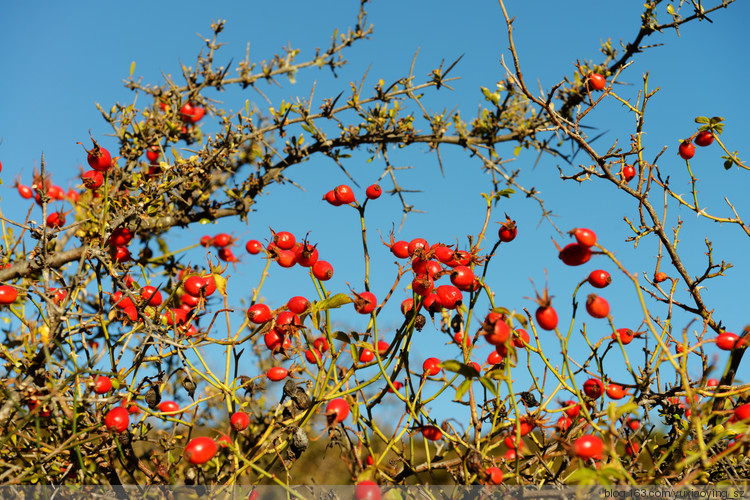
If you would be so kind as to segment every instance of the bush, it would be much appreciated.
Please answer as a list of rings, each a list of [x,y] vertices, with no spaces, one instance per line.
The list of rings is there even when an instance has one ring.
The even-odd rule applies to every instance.
[[[216,62],[225,21],[217,21],[193,67],[182,66],[184,83],[144,84],[131,73],[125,85],[138,96],[133,104],[99,108],[114,136],[81,140],[89,169],[80,175],[81,188],[67,191],[55,184],[44,156],[29,183],[13,185],[43,221],[4,219],[0,300],[7,327],[1,353],[5,371],[0,414],[3,480],[26,484],[257,484],[336,483],[381,484],[577,484],[728,483],[747,476],[747,387],[737,377],[750,329],[731,333],[703,290],[731,269],[705,238],[705,263],[679,244],[681,231],[694,231],[676,213],[695,212],[698,224],[709,221],[750,234],[739,210],[727,200],[730,212],[707,209],[693,165],[701,157],[719,158],[728,171],[749,168],[722,140],[723,118],[698,116],[678,147],[680,171],[665,171],[644,141],[646,109],[654,96],[647,74],[637,89],[618,86],[644,39],[729,7],[719,2],[699,13],[646,3],[639,34],[621,51],[604,42],[601,61],[576,61],[574,73],[539,94],[522,73],[509,16],[501,2],[511,46],[504,80],[481,90],[484,101],[476,118],[467,122],[459,111],[431,112],[427,104],[452,84],[459,62],[444,62],[421,81],[413,73],[391,81],[360,82],[322,99],[311,96],[231,112],[213,97],[227,87],[256,88],[265,80],[294,79],[309,66],[345,72],[343,52],[372,34],[362,2],[355,25],[306,61],[293,49],[264,62],[241,61],[236,72]],[[399,162],[399,151],[426,146],[449,176],[456,167],[443,161],[444,150],[456,145],[463,161],[479,161],[490,180],[471,193],[455,192],[457,217],[407,237],[395,229],[375,235],[369,223],[372,210],[389,209],[385,194],[398,201],[403,218],[414,218],[411,193],[421,182]],[[529,152],[566,161],[557,178],[569,184],[593,185],[627,209],[628,242],[654,250],[655,258],[626,259],[597,228],[555,220],[548,201],[507,159]],[[327,165],[314,173],[327,181],[316,207],[275,187],[295,182],[290,168],[323,157],[349,179],[337,181]],[[614,105],[635,124],[630,139],[599,148],[587,125],[597,109]],[[556,234],[556,250],[535,254],[527,210],[532,203]],[[303,226],[325,226],[311,233],[274,226],[262,203],[269,193]],[[518,272],[536,277],[533,298],[517,283],[506,278]],[[365,175],[352,164],[362,161],[383,167]],[[675,187],[675,177],[691,186],[687,195]],[[248,223],[249,233],[238,234],[237,221]],[[546,281],[546,266],[555,272],[554,286]],[[210,223],[219,230],[195,234]],[[576,154],[589,163],[575,165]]]

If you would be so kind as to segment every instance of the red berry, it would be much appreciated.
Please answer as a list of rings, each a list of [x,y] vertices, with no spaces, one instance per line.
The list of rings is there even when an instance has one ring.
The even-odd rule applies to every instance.
[[[432,279],[427,275],[417,275],[412,282],[412,290],[419,295],[424,297],[431,293],[434,287],[434,283]]]
[[[585,459],[598,458],[603,451],[603,442],[598,436],[590,435],[583,435],[574,442],[573,448],[576,455],[581,458]]]
[[[341,204],[348,204],[356,202],[354,194],[352,190],[349,186],[345,185],[341,185],[336,187],[333,191],[335,197],[337,201]]]
[[[408,243],[408,252],[409,256],[414,256],[415,252],[419,250],[426,251],[430,249],[428,242],[422,238],[415,238]]]
[[[359,362],[364,363],[368,363],[374,360],[375,356],[373,352],[369,349],[365,348],[361,350],[359,357]]]
[[[415,274],[424,274],[428,275],[433,278],[434,278],[436,274],[442,271],[442,268],[439,263],[433,260],[423,260],[418,258],[413,261],[412,265],[412,269]]]
[[[380,197],[382,193],[382,191],[381,187],[377,184],[373,184],[369,186],[368,186],[365,193],[367,198],[370,199],[376,199]]]
[[[326,281],[331,279],[334,273],[332,265],[328,262],[323,260],[318,260],[312,267],[313,274],[318,280],[322,281]]]
[[[283,268],[290,268],[294,266],[297,262],[297,258],[295,252],[289,250],[277,249],[274,250],[276,262]]]
[[[195,105],[187,101],[179,110],[180,116],[184,122],[191,123],[196,123],[202,119],[205,114],[205,111],[203,107],[198,105]]]
[[[423,371],[426,376],[434,376],[440,373],[442,369],[440,365],[441,361],[439,358],[434,357],[430,357],[424,361],[423,366]]]
[[[97,394],[104,394],[108,392],[112,389],[112,382],[110,378],[106,376],[100,375],[94,379],[94,392]]]
[[[368,480],[364,480],[356,483],[354,495],[355,500],[381,500],[381,493],[377,483]]]
[[[678,153],[680,157],[686,160],[690,159],[694,156],[695,152],[695,146],[688,140],[686,140],[681,142],[678,149]]]
[[[126,247],[122,246],[116,246],[111,249],[110,253],[114,261],[122,263],[130,260],[131,256],[130,252]]]
[[[250,419],[247,413],[240,411],[238,411],[231,415],[230,421],[231,425],[235,431],[240,431],[244,430],[248,428],[250,423]]]
[[[59,228],[65,225],[65,216],[63,212],[54,212],[48,216],[46,221],[46,225],[51,228]]]
[[[391,251],[397,258],[404,259],[409,257],[409,242],[401,240],[394,243],[389,247]]]
[[[431,291],[423,300],[422,305],[430,314],[433,314],[442,311],[443,307],[437,294]]]
[[[746,344],[744,340],[741,340],[739,336],[733,333],[727,332],[723,332],[717,336],[716,340],[716,344],[720,349],[730,351],[735,347],[740,348],[745,346]]]
[[[176,308],[172,308],[164,312],[164,316],[167,325],[184,325],[187,321],[187,315],[185,310]]]
[[[627,182],[628,182],[633,179],[636,175],[636,171],[633,165],[625,165],[622,167],[621,174],[622,178]]]
[[[294,236],[289,232],[285,231],[281,231],[274,234],[273,243],[280,248],[284,250],[291,250],[295,246],[296,240]]]
[[[565,409],[563,410],[567,417],[571,418],[576,418],[580,414],[581,406],[574,401],[564,401],[562,404]]]
[[[246,250],[249,254],[255,255],[261,252],[263,247],[261,243],[257,240],[251,240],[247,242],[245,246]]]
[[[591,257],[591,250],[589,246],[582,245],[578,243],[570,243],[563,248],[559,253],[559,257],[566,265],[573,266],[581,265],[589,261]]]
[[[214,457],[218,450],[218,447],[215,441],[209,437],[201,436],[193,439],[188,443],[185,449],[185,458],[193,465],[200,465],[206,463]]]
[[[104,182],[104,178],[101,172],[94,170],[90,170],[85,172],[81,176],[81,178],[85,187],[90,190],[94,190],[99,188]]]
[[[503,345],[496,347],[496,351],[491,351],[487,359],[487,363],[491,365],[497,365],[503,362],[503,361],[507,355],[507,346],[503,344]],[[504,353],[498,352],[497,348],[502,347],[504,348]]]
[[[235,256],[230,248],[220,248],[218,251],[218,256],[222,261],[229,262],[239,262],[239,259]]]
[[[104,423],[107,429],[112,431],[121,432],[125,431],[129,425],[129,412],[126,408],[120,407],[115,407],[106,414]]]
[[[576,228],[569,233],[574,236],[578,243],[586,247],[591,247],[595,245],[596,241],[596,234],[592,230],[584,228]]]
[[[310,307],[310,303],[305,297],[299,296],[291,297],[287,303],[288,309],[295,314],[303,314]]]
[[[747,403],[737,407],[734,412],[735,421],[736,420],[741,422],[750,421],[750,403]]]
[[[328,418],[329,423],[337,422],[338,423],[342,422],[346,419],[350,412],[350,408],[346,401],[342,398],[336,398],[331,400],[326,407],[326,414]]]
[[[288,376],[288,370],[282,367],[273,367],[267,371],[267,375],[268,379],[272,381],[278,381],[282,380]]]
[[[629,456],[633,457],[637,455],[639,451],[639,443],[635,442],[632,442],[625,445],[625,451]]]
[[[394,393],[394,387],[396,391],[400,390],[403,386],[403,383],[399,381],[394,381],[392,385],[393,385],[393,388],[389,387],[388,390],[389,393]]]
[[[527,331],[523,329],[518,329],[514,331],[513,340],[513,345],[518,348],[524,348],[524,342],[528,345],[530,341],[530,337]]]
[[[498,236],[501,242],[509,242],[515,239],[517,232],[517,227],[515,221],[511,220],[506,213],[506,220],[501,226],[498,232]]]
[[[96,141],[92,139],[94,146],[91,150],[86,150],[88,154],[87,161],[90,167],[95,170],[102,172],[109,170],[112,166],[112,159],[110,153],[104,148],[100,147]]]
[[[511,329],[502,317],[493,323],[491,330],[485,330],[485,340],[492,345],[497,346],[505,344],[511,336]]]
[[[271,320],[273,316],[271,310],[266,304],[258,303],[249,307],[247,312],[247,316],[250,321],[257,324],[264,323]]]
[[[512,434],[515,436],[517,428],[522,437],[527,435],[533,430],[535,426],[534,422],[526,418],[522,418],[521,420],[515,423],[512,429]]]
[[[558,322],[558,317],[556,312],[554,308],[550,306],[543,307],[541,306],[535,311],[535,316],[537,323],[542,329],[550,331],[556,329]]]
[[[322,355],[318,349],[314,348],[305,351],[305,358],[309,363],[314,364],[318,364],[322,359]]]
[[[589,314],[594,318],[604,318],[608,316],[610,311],[610,307],[607,301],[603,298],[595,294],[590,294],[587,299],[586,305],[586,309]]]
[[[407,315],[407,312],[408,313],[414,309],[414,302],[412,298],[408,298],[404,300],[403,300],[400,307],[402,314]]]
[[[452,310],[459,306],[462,302],[462,292],[457,287],[450,285],[440,285],[435,290],[439,303],[446,309]]]
[[[354,305],[356,311],[361,314],[370,314],[376,309],[377,305],[377,300],[376,296],[372,292],[365,291],[359,294],[355,294]]]
[[[698,133],[698,134],[695,138],[695,143],[699,146],[704,147],[708,146],[713,143],[714,137],[710,131],[706,130]]]
[[[169,413],[175,413],[180,411],[179,405],[174,401],[161,401],[158,406],[160,412]]]
[[[183,284],[183,287],[187,293],[196,297],[202,296],[207,297],[216,291],[216,284],[212,274],[204,276],[194,275],[187,278]]]
[[[213,239],[213,245],[218,248],[223,248],[229,246],[233,242],[233,238],[229,234],[225,233],[220,233],[215,235]]]
[[[617,384],[610,383],[606,389],[606,393],[608,397],[615,400],[619,400],[623,398],[627,395],[627,391],[621,386]]]
[[[390,346],[387,342],[383,341],[379,341],[377,344],[377,350],[380,356],[384,356],[389,348]]]
[[[612,334],[612,340],[617,340],[618,336],[623,345],[627,345],[634,339],[635,335],[631,329],[624,328],[616,329],[616,332]]]
[[[17,298],[18,294],[16,289],[9,285],[0,285],[0,305],[8,305],[13,303]]]
[[[29,199],[33,196],[33,192],[30,187],[23,185],[18,184],[17,188],[18,192],[21,197],[25,199]]]
[[[315,348],[321,352],[326,352],[330,346],[328,344],[328,339],[324,338],[326,337],[322,335],[314,340],[313,341],[313,346],[315,346]]]
[[[116,227],[112,232],[110,236],[108,241],[109,245],[114,246],[125,246],[130,243],[134,236],[132,231],[125,227]]]
[[[583,386],[583,392],[589,397],[593,399],[598,399],[604,392],[604,385],[601,380],[593,378],[586,380]]]
[[[294,250],[297,262],[300,266],[307,267],[311,267],[318,261],[319,255],[317,248],[313,245],[308,244],[306,241],[296,246]]]
[[[338,201],[333,190],[330,190],[324,195],[323,200],[327,201],[330,204],[334,206],[338,206],[342,205],[342,203]]]
[[[465,287],[470,286],[473,282],[475,277],[473,271],[467,266],[455,266],[450,275],[451,282],[458,287]]]
[[[147,159],[151,162],[153,162],[157,161],[160,155],[159,148],[157,145],[153,145],[146,149],[146,155]]]
[[[587,280],[593,287],[598,288],[604,288],[610,284],[612,280],[611,276],[607,271],[601,270],[595,270],[590,273]]]
[[[283,332],[278,332],[274,329],[273,329],[264,334],[264,342],[267,348],[271,351],[275,353],[284,350],[284,343],[289,340],[284,336]]]
[[[146,300],[148,305],[154,307],[158,307],[162,302],[162,296],[160,291],[155,287],[148,285],[141,288],[140,292],[141,299]]]
[[[606,80],[604,76],[598,73],[593,72],[588,75],[587,81],[589,86],[592,90],[598,91],[603,90],[606,86]]]
[[[421,432],[425,439],[432,441],[436,441],[442,439],[442,432],[437,426],[428,425],[421,428]]]
[[[503,471],[496,467],[489,467],[483,472],[487,478],[487,482],[491,484],[501,484],[503,481]]]
[[[567,431],[567,430],[573,423],[573,422],[570,417],[566,416],[568,415],[563,415],[557,421],[555,426],[558,431],[562,433],[563,432]]]

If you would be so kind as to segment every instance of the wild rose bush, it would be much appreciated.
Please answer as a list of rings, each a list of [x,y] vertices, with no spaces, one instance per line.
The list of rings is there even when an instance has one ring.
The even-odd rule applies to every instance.
[[[182,67],[184,83],[144,84],[131,75],[126,84],[140,99],[100,110],[116,138],[81,138],[89,169],[80,176],[81,190],[63,190],[43,160],[32,179],[16,182],[17,195],[41,208],[41,223],[3,219],[2,315],[7,319],[2,352],[4,375],[0,416],[3,481],[19,483],[266,484],[288,485],[307,481],[311,464],[331,483],[388,484],[451,482],[458,484],[723,483],[747,476],[747,387],[736,380],[748,334],[728,331],[700,291],[731,267],[715,261],[707,243],[708,266],[699,270],[683,262],[667,213],[679,209],[749,232],[737,209],[729,215],[705,209],[690,162],[694,155],[719,155],[726,169],[748,169],[720,138],[725,125],[720,117],[699,117],[678,149],[692,193],[675,192],[656,160],[649,160],[641,138],[651,92],[645,75],[642,88],[621,93],[614,88],[644,39],[729,6],[722,3],[680,16],[673,5],[646,4],[638,37],[621,52],[604,43],[602,61],[577,61],[575,72],[541,95],[531,91],[514,47],[511,19],[501,1],[512,52],[505,80],[481,89],[486,105],[472,121],[427,110],[422,100],[450,84],[456,63],[436,67],[424,82],[411,73],[397,81],[353,84],[336,96],[275,103],[265,111],[249,106],[233,113],[206,96],[230,86],[253,87],[318,66],[344,72],[343,51],[371,34],[363,4],[354,27],[334,38],[329,48],[302,62],[292,48],[268,62],[241,61],[236,69],[216,65],[224,21],[213,23],[213,36],[193,67]],[[631,242],[656,240],[658,256],[640,269],[628,269],[591,228],[572,225],[561,230],[559,249],[538,266],[584,266],[570,298],[561,298],[540,282],[531,303],[520,292],[512,304],[499,302],[491,268],[503,267],[503,249],[518,243],[512,203],[521,196],[534,200],[550,224],[549,209],[535,188],[523,185],[502,158],[509,145],[555,155],[554,139],[585,153],[588,162],[559,173],[565,182],[593,181],[614,187],[621,202],[637,207]],[[487,206],[473,233],[456,232],[454,241],[434,242],[430,235],[373,234],[368,228],[368,212],[385,192],[401,199],[404,217],[413,209],[390,155],[394,149],[421,145],[436,151],[456,145],[481,164],[490,181],[476,190]],[[278,227],[241,239],[224,232],[194,236],[194,228],[216,220],[263,221],[257,200],[276,184],[290,182],[286,170],[315,156],[328,157],[346,172],[349,153],[362,150],[383,167],[381,181],[362,188],[336,183],[320,196],[332,222],[345,227],[354,211],[359,225],[348,228],[349,255],[362,260],[363,277],[333,286],[337,265],[325,243]],[[597,150],[585,132],[587,116],[599,105],[615,100],[637,125],[628,143]],[[290,293],[285,297],[266,297],[264,286],[280,268],[304,269],[316,295]],[[630,318],[614,318],[605,294],[613,280],[629,280],[640,309]],[[262,261],[258,282],[240,284],[249,292],[241,309],[232,295],[233,269]],[[421,357],[413,353],[425,342],[450,342],[452,357]],[[454,405],[466,418],[436,418],[441,406]],[[371,250],[385,244],[393,258],[388,262],[371,258]],[[393,276],[388,289],[371,288],[372,277]],[[562,316],[554,305],[571,299],[574,314]],[[191,240],[185,248],[169,246],[176,232]],[[674,320],[676,310],[695,319],[689,327]],[[584,343],[590,352],[580,360],[572,346]],[[716,368],[714,354],[728,352]],[[490,346],[486,360],[475,354]],[[614,377],[613,364],[625,367]]]

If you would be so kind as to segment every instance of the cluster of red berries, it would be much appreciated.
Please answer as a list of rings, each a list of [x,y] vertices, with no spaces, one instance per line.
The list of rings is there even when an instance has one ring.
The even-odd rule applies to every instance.
[[[678,151],[679,156],[685,160],[691,159],[695,153],[695,146],[692,144],[694,139],[695,144],[701,147],[706,147],[713,143],[714,139],[713,133],[709,130],[703,130],[698,132],[692,137],[681,141]]]
[[[192,320],[196,313],[204,304],[206,299],[217,290],[215,276],[210,273],[201,274],[189,269],[183,269],[178,275],[177,289],[173,299],[172,307],[167,307],[162,313],[162,321],[165,325],[176,328],[178,332],[188,336],[196,334],[197,330]],[[133,322],[138,321],[138,307],[156,309],[161,307],[163,303],[163,295],[159,289],[151,285],[139,287],[135,293],[136,303],[128,295],[118,291],[111,295],[111,302],[117,310],[121,312],[123,319]],[[137,285],[130,275],[126,275],[125,280],[126,285],[132,289],[136,289]],[[144,309],[144,313],[154,318],[154,314],[149,309]]]
[[[240,261],[234,254],[230,246],[237,240],[227,233],[220,233],[212,237],[207,235],[206,235],[201,238],[200,243],[202,246],[207,247],[212,246],[218,249],[218,256],[222,261],[235,263]]]
[[[334,206],[357,204],[354,193],[351,187],[347,185],[340,185],[335,188],[327,192],[323,197],[324,200]],[[373,184],[366,188],[365,194],[367,199],[376,199],[380,197],[382,193],[381,187],[377,184]]]
[[[264,250],[269,259],[276,261],[281,267],[290,268],[296,265],[309,268],[317,280],[326,281],[331,279],[333,275],[333,266],[327,261],[319,259],[319,253],[315,245],[310,244],[306,239],[301,242],[297,240],[292,233],[285,231],[276,232],[272,231],[273,238],[265,247],[257,240],[251,240],[247,242],[245,247],[248,253],[256,255]]]

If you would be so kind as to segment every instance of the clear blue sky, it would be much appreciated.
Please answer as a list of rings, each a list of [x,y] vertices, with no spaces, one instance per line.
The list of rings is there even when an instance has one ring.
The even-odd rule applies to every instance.
[[[196,33],[208,36],[212,19],[227,19],[219,61],[236,67],[249,41],[251,59],[268,60],[286,44],[301,49],[300,61],[328,44],[333,29],[354,26],[357,2],[183,2],[89,2],[30,4],[16,1],[2,8],[0,31],[5,47],[0,92],[0,159],[2,166],[1,208],[5,217],[22,218],[29,208],[10,187],[18,174],[26,184],[43,151],[55,183],[72,184],[86,160],[78,141],[86,142],[89,130],[109,149],[117,148],[94,104],[132,103],[132,95],[121,85],[133,60],[145,82],[163,83],[161,73],[179,75],[179,61],[191,66],[203,44]],[[260,87],[274,101],[309,95],[311,81],[318,80],[317,99],[335,96],[369,70],[367,89],[381,77],[387,82],[405,75],[418,48],[416,72],[418,82],[442,61],[464,57],[453,71],[461,80],[427,100],[433,111],[458,106],[469,120],[483,101],[479,86],[492,87],[504,76],[499,60],[502,54],[508,61],[507,38],[499,3],[484,0],[472,2],[374,2],[369,9],[375,35],[344,53],[350,63],[334,79],[329,71],[316,69],[300,74],[296,86]],[[638,56],[622,76],[618,92],[633,100],[646,71],[650,72],[650,87],[662,89],[649,105],[646,132],[647,159],[653,158],[664,145],[670,147],[660,161],[663,172],[673,173],[675,189],[688,191],[684,163],[675,155],[679,140],[695,132],[694,116],[724,116],[727,129],[722,138],[731,150],[746,145],[746,90],[749,5],[739,1],[728,10],[711,15],[713,22],[692,23],[680,30],[680,39],[672,32],[651,37],[646,44],[665,43]],[[244,240],[269,238],[268,226],[303,236],[307,231],[336,269],[330,288],[340,291],[361,287],[363,271],[355,210],[331,207],[319,200],[326,191],[347,180],[336,165],[318,158],[287,173],[307,190],[274,186],[258,204],[248,226],[228,220],[174,237],[175,245],[224,230]],[[547,89],[566,75],[572,76],[576,59],[600,61],[599,45],[603,39],[630,41],[637,31],[641,2],[538,1],[508,2],[525,77],[529,83]],[[601,294],[610,300],[616,325],[637,328],[642,316],[630,286],[611,264],[595,260],[579,269],[563,267],[550,240],[556,234],[533,202],[518,196],[500,204],[492,221],[501,221],[503,210],[519,222],[518,240],[503,247],[488,274],[499,304],[516,309],[535,306],[523,297],[534,295],[529,279],[543,287],[545,268],[563,326],[568,324],[571,310],[569,296],[578,281],[597,266],[610,270],[616,282]],[[442,178],[436,159],[420,147],[393,153],[393,162],[416,167],[401,178],[404,187],[423,190],[408,199],[427,214],[411,214],[398,237],[405,239],[422,236],[430,241],[461,242],[481,228],[484,201],[477,194],[490,188],[479,163],[457,150],[443,150],[446,173]],[[602,244],[614,251],[631,271],[653,273],[654,243],[634,248],[623,240],[630,235],[623,216],[637,220],[637,208],[628,200],[625,205],[611,200],[622,199],[612,187],[591,182],[580,186],[558,180],[556,158],[544,157],[534,169],[535,154],[523,152],[512,166],[524,170],[520,180],[539,189],[563,231],[581,225],[596,230]],[[674,210],[670,222],[680,215],[685,221],[679,244],[692,275],[703,273],[706,234],[714,238],[715,258],[735,264],[724,280],[713,282],[703,296],[731,331],[745,327],[743,291],[748,274],[747,241],[738,229],[702,223],[690,212]],[[708,208],[723,216],[731,215],[721,198],[727,195],[739,211],[747,213],[746,172],[723,171],[718,147],[712,146],[691,162],[703,185]],[[368,207],[370,246],[378,273],[372,288],[380,298],[392,284],[393,259],[377,242],[377,229],[385,233],[402,218],[397,199],[384,197]],[[626,146],[634,121],[612,100],[594,112],[588,124],[607,134],[596,143],[603,150],[616,139]],[[265,293],[268,303],[279,307],[291,295],[313,293],[303,271],[273,269]],[[249,296],[248,283],[256,283],[263,264],[238,249],[242,262],[229,280],[236,308],[241,309],[240,298]],[[443,347],[444,338],[426,327],[414,352],[418,358],[455,356],[454,346]],[[365,163],[359,154],[346,164],[362,188],[381,176],[382,162]],[[219,96],[229,109],[239,110],[248,98],[262,108],[268,106],[257,93],[230,91]],[[401,288],[379,323],[386,333],[399,322],[398,304],[406,294]],[[606,326],[579,313],[576,331],[585,319],[589,329],[606,335]],[[367,326],[361,317],[342,315],[355,329]],[[676,333],[688,325],[689,317],[676,317]],[[490,349],[480,349],[476,360],[483,362]],[[210,132],[211,118],[203,125]]]

